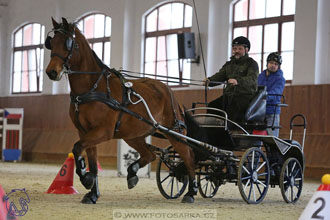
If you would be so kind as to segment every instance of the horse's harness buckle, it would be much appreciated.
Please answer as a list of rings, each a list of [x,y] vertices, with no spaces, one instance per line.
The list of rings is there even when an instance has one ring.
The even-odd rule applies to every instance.
[[[126,88],[132,88],[133,84],[134,83],[127,81],[129,82],[125,82],[124,84]]]
[[[79,96],[76,97],[76,102],[74,103],[75,107],[75,111],[78,112],[79,111],[78,106],[79,108],[79,102],[81,102],[81,100]]]

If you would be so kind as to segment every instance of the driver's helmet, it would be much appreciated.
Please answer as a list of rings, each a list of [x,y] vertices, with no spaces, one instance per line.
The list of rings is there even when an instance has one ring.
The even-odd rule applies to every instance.
[[[243,36],[240,36],[236,38],[232,41],[232,46],[239,45],[243,45],[243,46],[248,48],[249,51],[250,49],[250,42],[247,38]]]

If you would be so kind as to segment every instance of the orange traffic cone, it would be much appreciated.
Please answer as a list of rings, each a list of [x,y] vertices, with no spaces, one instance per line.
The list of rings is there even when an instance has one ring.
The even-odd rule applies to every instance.
[[[78,192],[73,186],[74,165],[74,157],[72,153],[69,153],[68,156],[60,170],[52,183],[46,193],[57,194],[77,194]]]
[[[316,219],[330,220],[330,174],[325,174],[322,178],[322,183],[319,187],[317,191],[313,196],[305,208],[300,217],[299,220]]]
[[[6,220],[13,219],[17,219],[15,215],[10,214],[7,209],[6,203],[7,199],[6,194],[0,184],[0,220]]]
[[[100,164],[98,160],[97,163],[98,171],[102,171],[101,165]],[[85,170],[89,171],[89,167]]]

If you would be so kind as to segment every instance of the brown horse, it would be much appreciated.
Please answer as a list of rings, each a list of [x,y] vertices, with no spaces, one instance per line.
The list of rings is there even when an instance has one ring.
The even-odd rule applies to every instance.
[[[69,23],[62,17],[62,23],[58,23],[52,18],[53,29],[48,35],[44,46],[51,50],[51,59],[47,67],[46,72],[50,79],[56,81],[60,80],[63,73],[68,75],[71,91],[70,118],[78,130],[80,140],[74,144],[73,150],[76,166],[76,172],[79,176],[81,182],[86,189],[92,189],[83,198],[81,202],[91,204],[95,203],[100,195],[98,188],[97,171],[97,144],[112,139],[122,139],[140,154],[140,158],[129,166],[127,180],[129,190],[138,183],[137,170],[156,159],[155,153],[150,149],[145,141],[146,137],[158,130],[158,125],[185,134],[185,130],[180,122],[184,120],[182,112],[170,89],[159,81],[147,78],[135,80],[127,80],[117,71],[110,69],[101,62],[89,45],[87,41],[75,24]],[[193,151],[177,137],[165,132],[161,131],[170,142],[183,160],[189,176],[189,190],[185,195],[182,201],[192,203],[197,192],[197,183],[195,179],[194,156]],[[86,166],[85,161],[81,154],[85,149],[90,167],[90,172],[86,172]],[[53,31],[54,37],[49,36]]]

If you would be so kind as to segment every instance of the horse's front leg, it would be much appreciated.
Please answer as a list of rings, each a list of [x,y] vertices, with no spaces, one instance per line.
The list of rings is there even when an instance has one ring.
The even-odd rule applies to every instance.
[[[91,189],[91,191],[86,194],[85,195],[82,200],[81,202],[85,204],[95,204],[98,199],[100,195],[98,184],[98,178],[97,173],[98,175],[97,158],[97,150],[95,146],[91,147],[86,149],[86,150],[90,172],[95,177],[93,186]]]
[[[86,189],[91,189],[94,185],[96,177],[95,176],[92,172],[87,172],[86,169],[86,163],[84,157],[81,156],[82,151],[85,149],[82,145],[80,141],[78,141],[78,142],[74,144],[74,147],[72,151],[74,155],[76,167],[76,172],[79,177],[81,182]]]
[[[81,139],[76,143],[75,143],[72,151],[74,155],[76,167],[76,172],[79,177],[82,184],[86,189],[92,189],[91,192],[86,194],[82,201],[84,203],[95,203],[99,195],[98,187],[97,168],[97,155],[95,147],[95,145],[110,139],[111,138],[106,135],[110,133],[101,128],[99,128],[87,132],[86,134],[80,135]],[[86,171],[86,164],[85,159],[80,155],[85,149],[89,159],[90,169],[91,173]]]

